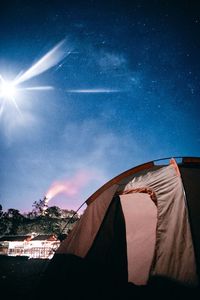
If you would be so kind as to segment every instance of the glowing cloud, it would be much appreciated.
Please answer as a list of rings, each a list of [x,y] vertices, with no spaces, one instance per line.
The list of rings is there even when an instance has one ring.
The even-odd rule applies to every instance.
[[[59,194],[65,194],[66,196],[73,197],[79,194],[80,194],[82,188],[83,189],[94,177],[94,176],[93,172],[84,171],[80,171],[72,178],[67,180],[59,181],[54,182],[50,187],[46,194],[47,202],[48,202],[53,198]]]

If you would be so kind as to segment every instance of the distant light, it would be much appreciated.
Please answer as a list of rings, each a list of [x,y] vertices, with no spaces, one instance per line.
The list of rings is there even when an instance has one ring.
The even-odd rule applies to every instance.
[[[14,83],[13,82],[5,81],[5,80],[1,82],[0,89],[0,97],[7,99],[13,99],[16,94],[16,88]]]

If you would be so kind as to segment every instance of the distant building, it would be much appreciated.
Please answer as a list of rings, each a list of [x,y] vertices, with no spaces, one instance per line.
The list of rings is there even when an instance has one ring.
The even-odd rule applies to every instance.
[[[57,240],[56,236],[52,234],[53,235],[39,235],[31,239],[29,243],[29,257],[32,258],[52,258],[56,249],[57,249],[60,244],[60,241]]]
[[[0,238],[0,251],[3,249],[3,253],[0,252],[1,254],[6,254],[10,256],[19,256],[24,255],[24,251],[26,248],[29,241],[31,240],[32,236],[30,235],[6,235]]]
[[[52,234],[47,234],[49,235],[19,235],[14,236],[9,235],[1,237],[0,240],[0,254],[11,256],[27,256],[30,258],[52,258],[53,254],[60,244],[60,241],[57,240],[56,236]]]

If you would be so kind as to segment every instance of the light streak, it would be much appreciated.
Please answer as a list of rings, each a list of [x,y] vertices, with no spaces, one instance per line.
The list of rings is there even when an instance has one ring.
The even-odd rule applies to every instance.
[[[66,92],[71,93],[117,93],[122,91],[118,89],[108,89],[102,88],[98,88],[96,89],[74,89],[66,90]]]
[[[50,90],[54,90],[54,87],[52,86],[37,86],[35,87],[29,87],[21,88],[23,89],[22,90],[35,91],[41,91]],[[22,89],[18,89],[19,90],[21,90]]]
[[[5,109],[5,103],[7,100],[11,100],[19,114],[22,114],[16,101],[16,91],[43,91],[52,90],[55,88],[51,86],[42,86],[24,87],[20,85],[28,80],[41,74],[56,65],[60,62],[70,54],[72,50],[67,43],[67,39],[64,39],[60,42],[33,65],[29,69],[24,72],[21,71],[12,81],[5,80],[5,79],[0,73],[0,117]]]
[[[67,43],[66,38],[59,43],[51,50],[46,54],[38,61],[26,71],[15,79],[13,83],[18,84],[28,80],[46,71],[56,65],[67,56],[71,53],[71,48],[70,50],[68,45],[67,47]]]

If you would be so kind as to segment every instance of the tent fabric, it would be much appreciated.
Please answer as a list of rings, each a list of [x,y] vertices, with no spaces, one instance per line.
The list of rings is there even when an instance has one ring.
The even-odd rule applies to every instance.
[[[111,277],[114,284],[119,284],[126,283],[128,279],[127,262],[127,251],[125,222],[120,200],[119,196],[115,196],[112,200],[92,246],[86,256],[87,262],[95,268],[102,280],[102,275],[105,281],[110,282]]]
[[[125,191],[140,188],[149,188],[153,190],[157,197],[157,203],[158,213],[157,217],[156,244],[154,260],[151,271],[151,275],[158,276],[169,277],[178,281],[187,283],[188,284],[196,284],[197,282],[196,267],[195,258],[191,234],[186,205],[185,204],[185,199],[183,187],[181,179],[173,165],[170,165],[153,171],[148,172],[139,177],[135,177],[129,182],[119,189]]]
[[[168,166],[166,172],[166,178],[164,178],[164,183],[157,192],[158,206],[157,240],[156,244],[155,259],[151,274],[169,277],[175,280],[189,284],[196,285],[198,282],[196,271],[196,265],[194,251],[189,222],[185,196],[181,178],[177,174],[176,170],[172,166]]]
[[[57,250],[57,253],[64,254],[72,254],[76,255],[80,257],[85,257],[93,242],[99,229],[108,208],[111,202],[116,190],[118,186],[114,185],[108,189],[103,192],[98,198],[87,207],[83,215],[79,221],[77,225],[72,231],[69,236],[60,246]]]
[[[182,181],[184,186],[187,202],[189,214],[189,217],[191,229],[193,239],[193,243],[195,252],[197,268],[197,272],[200,277],[200,226],[199,222],[200,218],[200,166],[196,164],[191,165],[191,163],[188,167],[186,166],[180,166],[179,168],[181,173]]]
[[[119,183],[119,182],[123,181],[123,179],[127,180],[129,177],[133,177],[133,174],[139,173],[143,171],[148,169],[155,168],[154,164],[153,162],[149,162],[141,165],[128,170],[115,177],[109,181],[100,188],[85,201],[85,202],[88,205],[92,204],[90,203],[97,199],[97,197],[107,189],[114,185]],[[158,166],[155,167],[158,168]]]
[[[130,194],[122,195],[120,197],[122,208],[124,215],[126,227],[127,250],[128,268],[128,281],[133,283],[137,285],[143,285],[147,284],[149,278],[149,274],[152,262],[154,256],[156,237],[157,213],[157,207],[148,194],[140,193],[134,193]]]
[[[137,188],[135,189],[134,189],[123,191],[116,193],[119,195],[123,195],[133,193],[145,193],[149,194],[150,197],[153,202],[157,205],[157,200],[156,195],[153,190],[152,190],[148,188]]]
[[[126,176],[119,176],[120,180],[113,180],[112,186],[109,181],[108,188],[104,185],[103,192],[98,191],[96,199],[93,197],[84,213],[67,238],[61,244],[55,254],[71,254],[85,259],[97,263],[101,262],[107,272],[105,261],[118,263],[116,257],[119,257],[118,268],[115,274],[123,274],[122,278],[139,285],[147,283],[148,279],[155,277],[167,278],[186,285],[196,285],[198,282],[194,249],[188,214],[189,214],[186,202],[187,191],[185,192],[179,170],[176,163],[173,159],[168,166],[156,166],[146,169],[142,169],[135,174],[128,172]],[[134,224],[134,210],[137,211],[137,204],[143,214],[149,204],[152,209],[146,216],[149,227],[144,223],[140,223]],[[146,257],[145,255],[144,246],[150,251]],[[149,232],[149,240],[143,236]],[[113,277],[115,272],[114,264],[110,263],[113,267]],[[197,228],[196,233],[192,236],[198,237]],[[195,222],[191,227],[195,227]],[[115,251],[111,251],[112,246]],[[143,257],[139,255],[143,252]],[[135,264],[136,260],[139,264]]]

